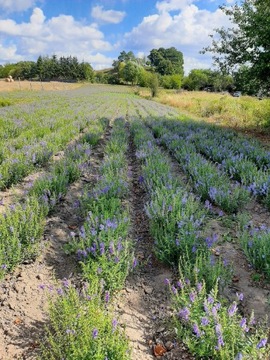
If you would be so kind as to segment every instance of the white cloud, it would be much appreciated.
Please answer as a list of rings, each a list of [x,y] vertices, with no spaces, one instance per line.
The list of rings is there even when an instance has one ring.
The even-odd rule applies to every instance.
[[[10,38],[17,43],[17,52],[20,52],[25,59],[30,60],[29,58],[34,59],[39,55],[51,54],[68,55],[75,55],[79,58],[85,58],[99,52],[104,52],[112,50],[113,46],[104,39],[104,34],[99,30],[95,24],[86,25],[75,20],[72,16],[66,15],[60,15],[46,20],[43,11],[39,8],[34,8],[29,22],[17,23],[13,20],[9,19],[4,20],[0,20],[0,35],[5,36],[6,40]],[[106,57],[104,57],[101,62],[106,63]],[[0,62],[6,60],[0,56]],[[14,52],[14,61],[17,61],[17,59]]]
[[[0,8],[8,12],[18,12],[27,10],[35,6],[36,0],[0,0]]]
[[[17,62],[23,60],[23,58],[21,55],[17,54],[17,49],[16,45],[7,46],[5,47],[0,44],[0,58],[2,63],[9,62]]]
[[[101,21],[105,23],[109,23],[116,24],[120,23],[124,18],[126,14],[125,12],[112,10],[105,10],[104,11],[103,6],[96,5],[98,6],[93,7],[91,14],[92,17],[97,20]]]
[[[229,25],[229,18],[219,9],[213,12],[200,9],[189,0],[171,0],[169,1],[160,1],[156,3],[159,13],[145,17],[139,25],[133,28],[131,32],[126,33],[123,45],[127,49],[131,49],[147,53],[154,48],[163,47],[167,48],[173,46],[184,53],[184,57],[189,63],[193,62],[199,64],[203,64],[205,68],[207,62],[209,68],[211,64],[210,56],[205,56],[198,54],[201,49],[211,43],[209,34],[213,33],[213,29]],[[188,63],[185,63],[185,70],[188,71],[189,67]],[[168,12],[171,10],[178,11],[172,15]],[[207,59],[205,64],[203,59]]]
[[[167,11],[167,12],[171,11],[182,10],[186,8],[186,7],[194,2],[194,0],[167,0],[163,1],[158,1],[156,4],[156,8],[157,8],[159,12]]]

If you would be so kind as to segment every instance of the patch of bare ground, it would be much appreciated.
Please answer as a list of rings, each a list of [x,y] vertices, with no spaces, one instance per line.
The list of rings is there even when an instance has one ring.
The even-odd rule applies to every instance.
[[[33,263],[25,263],[18,267],[12,274],[8,275],[0,284],[0,360],[7,360],[22,359],[33,360],[38,358],[39,350],[47,320],[48,299],[47,294],[65,279],[69,279],[76,283],[79,279],[77,272],[77,263],[74,257],[66,255],[62,246],[70,239],[70,232],[82,225],[83,220],[78,214],[74,207],[78,199],[84,191],[86,184],[91,187],[95,183],[98,172],[98,168],[103,157],[103,151],[104,145],[109,135],[108,130],[102,141],[93,150],[89,159],[89,163],[82,176],[77,182],[71,185],[66,195],[56,207],[53,213],[47,220],[39,255]]]
[[[172,279],[174,274],[171,269],[165,266],[157,260],[154,254],[154,242],[149,232],[149,227],[148,220],[144,211],[144,206],[147,200],[147,195],[142,187],[139,183],[140,167],[135,155],[135,147],[130,137],[129,161],[131,197],[130,198],[130,205],[132,216],[132,226],[131,237],[134,241],[135,245],[135,256],[138,261],[138,265],[128,278],[124,289],[118,293],[114,302],[116,312],[119,317],[119,321],[125,329],[126,334],[130,340],[132,351],[132,360],[149,360],[157,358],[167,359],[172,359],[176,360],[183,359],[191,360],[193,357],[188,352],[184,345],[177,342],[169,324],[172,314],[172,309],[170,305],[170,294],[166,285],[165,279]]]

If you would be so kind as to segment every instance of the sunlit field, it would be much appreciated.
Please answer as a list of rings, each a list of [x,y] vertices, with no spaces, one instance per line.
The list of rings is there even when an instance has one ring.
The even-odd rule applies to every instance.
[[[243,96],[236,98],[227,93],[214,93],[199,91],[190,92],[186,91],[170,91],[160,90],[159,94],[156,100],[161,103],[176,107],[182,112],[193,115],[198,118],[202,118],[213,123],[238,129],[252,129],[264,132],[268,131],[270,126],[270,99],[260,100],[256,98],[248,96]],[[142,95],[148,98],[151,94],[144,90],[139,91]]]
[[[221,107],[219,115],[235,111],[235,123],[247,104],[247,118],[257,105],[260,111],[269,102],[246,98],[234,99],[226,95],[192,93],[164,94],[158,99],[175,107],[136,96],[129,87],[85,85],[68,91],[13,92],[10,96],[11,103],[0,108],[0,314],[3,324],[0,328],[0,359],[22,358],[52,360],[66,359],[71,360],[136,360],[167,353],[174,358],[223,360],[244,359],[268,360],[270,353],[268,342],[269,322],[266,318],[269,311],[270,271],[270,152],[259,142],[231,129],[184,117],[178,107],[199,116],[203,108],[207,116],[215,116],[214,110],[206,110],[207,101]]]

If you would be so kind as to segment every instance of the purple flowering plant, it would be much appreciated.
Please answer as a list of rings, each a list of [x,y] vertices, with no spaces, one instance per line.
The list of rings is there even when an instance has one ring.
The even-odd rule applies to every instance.
[[[191,352],[197,356],[223,360],[236,358],[237,354],[241,353],[243,357],[248,356],[252,356],[250,358],[258,359],[270,354],[269,348],[267,345],[267,327],[262,326],[258,328],[254,328],[254,317],[252,313],[250,318],[243,318],[238,311],[238,304],[235,300],[232,304],[227,304],[224,300],[220,299],[218,287],[218,282],[209,293],[206,289],[205,281],[203,281],[192,286],[191,282],[180,279],[181,287],[174,286],[172,293],[173,307],[175,311],[174,322],[179,338],[185,342]],[[244,298],[238,294],[237,301]],[[174,289],[177,288],[177,293]]]

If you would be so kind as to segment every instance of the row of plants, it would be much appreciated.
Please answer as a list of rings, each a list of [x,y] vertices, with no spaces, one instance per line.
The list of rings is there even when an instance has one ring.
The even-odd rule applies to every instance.
[[[203,239],[203,229],[205,225],[206,215],[199,202],[189,194],[185,192],[183,185],[171,173],[169,158],[155,145],[155,140],[150,131],[139,122],[133,121],[132,126],[134,134],[134,140],[137,147],[137,156],[142,164],[142,177],[141,181],[145,186],[150,198],[146,206],[146,211],[149,217],[151,233],[155,241],[156,254],[161,260],[178,266],[179,272],[179,280],[174,284],[167,283],[171,290],[173,305],[175,313],[174,324],[177,335],[197,358],[230,359],[264,359],[270,354],[267,345],[267,329],[263,326],[255,327],[253,314],[248,318],[242,317],[236,304],[243,299],[243,295],[239,294],[237,299],[231,304],[221,297],[220,290],[228,281],[230,277],[230,268],[225,265],[220,258],[216,259],[211,254],[211,249],[218,239],[216,234]]]
[[[196,191],[200,196],[203,201],[210,201],[228,213],[234,213],[241,209],[250,199],[250,195],[248,190],[242,187],[238,183],[232,184],[229,177],[215,166],[211,161],[206,160],[202,155],[198,153],[194,144],[187,141],[176,133],[174,133],[166,128],[163,124],[163,122],[146,120],[149,126],[151,126],[156,137],[159,139],[160,143],[168,148],[180,164],[183,169],[189,176]]]
[[[228,173],[231,178],[239,182],[243,185],[254,195],[268,207],[270,207],[270,173],[269,169],[270,163],[270,153],[264,149],[255,142],[238,136],[231,131],[226,132],[215,127],[211,126],[203,126],[193,122],[185,123],[177,121],[165,121],[161,124],[169,129],[175,134],[179,135],[180,138],[195,146],[196,150],[214,162],[220,164],[219,167],[223,170]]]
[[[153,127],[153,131],[170,150],[187,172],[193,176],[192,180],[195,188],[198,192],[203,200],[207,199],[216,204],[229,213],[238,211],[242,200],[242,205],[249,200],[248,190],[238,185],[234,186],[230,192],[230,180],[223,174],[215,170],[215,166],[198,154],[196,145],[192,142],[184,141],[189,138],[179,136],[174,126],[174,131],[168,132],[167,127],[167,123],[154,121],[156,122],[147,122]],[[257,228],[247,222],[241,226],[239,237],[241,246],[253,268],[262,273],[268,278],[270,278],[270,250],[268,244],[270,240],[270,230],[264,226]],[[266,192],[264,201],[268,206],[269,197],[268,192]],[[189,156],[185,156],[187,147],[189,152]],[[225,186],[228,190],[227,194],[224,190]],[[212,169],[214,169],[214,176],[212,170]]]
[[[51,325],[47,332],[45,345],[42,349],[42,359],[60,359],[127,360],[131,358],[127,339],[117,321],[111,314],[111,300],[115,291],[122,288],[127,275],[136,262],[133,256],[133,247],[129,237],[130,215],[126,200],[128,193],[128,164],[127,160],[128,134],[124,119],[119,118],[114,121],[110,139],[105,148],[105,156],[100,168],[99,178],[94,187],[87,190],[80,200],[80,211],[86,219],[83,225],[76,234],[72,232],[70,241],[66,248],[67,253],[75,254],[79,262],[84,282],[81,290],[77,290],[70,284],[66,282],[61,288],[56,290],[58,294],[56,300],[51,301],[49,316]]]
[[[89,127],[89,133],[84,135],[78,142],[68,147],[64,158],[57,162],[52,164],[48,173],[43,176],[30,185],[26,198],[16,205],[12,205],[6,209],[5,213],[0,215],[0,277],[3,277],[7,271],[11,271],[17,264],[34,257],[38,253],[39,243],[45,224],[45,217],[50,213],[57,203],[65,194],[68,188],[69,184],[78,179],[83,169],[87,164],[91,150],[91,146],[96,144],[98,140],[102,135],[107,125],[107,120],[102,120]]]
[[[0,189],[3,190],[18,182],[37,168],[45,165],[50,159],[53,154],[64,149],[67,143],[72,139],[77,136],[92,123],[96,116],[94,109],[92,109],[92,116],[88,118],[84,117],[76,118],[77,116],[72,113],[70,115],[68,107],[57,119],[52,113],[48,121],[48,116],[41,117],[39,122],[36,118],[30,122],[34,122],[40,126],[34,127],[21,134],[20,136],[13,140],[5,142],[0,151]],[[32,117],[38,116],[35,112]]]

